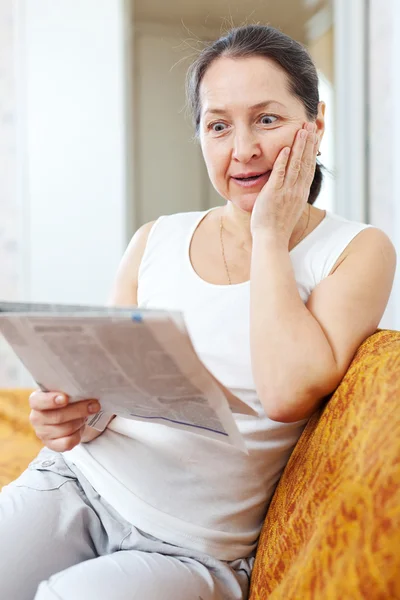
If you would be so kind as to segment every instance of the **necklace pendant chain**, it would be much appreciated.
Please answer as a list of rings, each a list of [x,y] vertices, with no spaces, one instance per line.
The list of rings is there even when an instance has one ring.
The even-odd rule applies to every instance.
[[[296,245],[300,244],[299,243],[302,239],[304,235],[304,234],[308,228],[310,220],[311,206],[311,204],[309,204],[308,216],[306,225],[302,233],[296,242],[295,246]]]
[[[220,238],[222,254],[226,272],[229,284],[230,285],[232,284],[226,259],[224,247],[223,238],[223,219],[221,214],[220,221]]]
[[[232,285],[231,279],[227,263],[224,246],[223,239],[223,218],[221,214],[220,219],[220,238],[222,255],[229,284],[230,285]],[[311,205],[309,203],[309,207],[307,223],[304,229],[296,243],[296,245],[301,241],[309,225],[311,209]]]

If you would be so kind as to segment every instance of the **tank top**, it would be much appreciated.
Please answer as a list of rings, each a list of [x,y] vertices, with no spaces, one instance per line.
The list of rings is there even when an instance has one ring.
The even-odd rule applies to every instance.
[[[88,444],[80,444],[71,451],[64,453],[66,460],[74,463],[102,497],[134,526],[169,543],[209,554],[221,560],[233,560],[250,556],[255,550],[263,521],[276,484],[308,419],[290,423],[273,422],[266,415],[257,395],[251,369],[249,312],[250,302],[250,282],[221,286],[206,282],[193,270],[189,255],[189,248],[194,231],[208,211],[175,214],[160,217],[151,229],[139,270],[138,289],[138,307],[182,310],[194,348],[209,371],[235,394],[257,411],[258,416],[234,415],[239,430],[243,435],[248,451],[248,455],[225,443],[193,433],[170,428],[166,425],[135,421],[116,417],[102,435]],[[368,225],[347,220],[328,211],[316,228],[291,250],[290,254],[299,293],[304,303],[318,283],[328,276],[334,264],[353,238]]]

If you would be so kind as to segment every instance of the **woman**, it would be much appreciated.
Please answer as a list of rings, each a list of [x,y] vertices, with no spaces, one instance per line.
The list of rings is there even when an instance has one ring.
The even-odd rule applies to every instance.
[[[35,392],[31,397],[31,422],[47,447],[18,480],[5,488],[0,497],[1,590],[5,598],[119,599],[236,600],[246,598],[258,536],[274,487],[308,418],[340,382],[361,342],[376,330],[388,301],[395,270],[395,248],[380,229],[349,221],[313,207],[321,186],[321,171],[316,159],[324,131],[324,102],[319,102],[317,72],[305,48],[272,27],[249,26],[236,29],[201,52],[188,74],[188,97],[210,179],[227,204],[209,211],[165,216],[138,229],[122,259],[112,296],[113,304],[182,310],[195,347],[212,374],[258,411],[258,417],[234,416],[248,448],[248,455],[220,442],[164,426],[113,418],[102,436],[84,425],[87,415],[100,409],[95,399],[69,405],[64,394]]]

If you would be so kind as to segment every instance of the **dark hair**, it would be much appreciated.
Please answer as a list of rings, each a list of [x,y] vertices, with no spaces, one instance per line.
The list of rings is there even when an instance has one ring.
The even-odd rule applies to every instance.
[[[201,109],[200,102],[200,85],[207,70],[214,61],[223,56],[234,58],[243,58],[255,56],[261,56],[275,61],[288,75],[289,91],[303,103],[309,120],[315,120],[318,113],[319,94],[318,85],[318,75],[314,64],[306,48],[301,44],[280,31],[270,26],[254,25],[247,25],[232,29],[224,36],[206,46],[189,68],[187,76],[186,89],[188,104],[192,114],[195,128],[197,135],[199,131]],[[311,186],[308,203],[313,204],[317,198],[321,189],[323,177],[321,165],[317,163],[314,178]]]

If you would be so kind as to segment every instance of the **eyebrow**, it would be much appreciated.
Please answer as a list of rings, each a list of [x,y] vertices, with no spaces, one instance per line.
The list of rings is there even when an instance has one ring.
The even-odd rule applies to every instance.
[[[278,101],[274,100],[270,99],[272,100],[263,101],[254,105],[250,106],[250,110],[254,110],[269,106],[269,105],[274,104],[278,105],[283,108],[286,108],[283,104]],[[205,115],[206,113],[217,114],[224,114],[229,111],[225,109],[214,107],[216,108],[210,108],[205,111]]]

